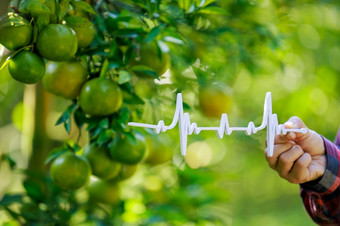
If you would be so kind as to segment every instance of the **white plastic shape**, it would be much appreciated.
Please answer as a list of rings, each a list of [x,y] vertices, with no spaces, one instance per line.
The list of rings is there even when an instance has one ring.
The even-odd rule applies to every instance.
[[[168,126],[166,126],[163,120],[160,120],[157,125],[141,123],[131,122],[128,123],[129,126],[141,127],[153,129],[158,134],[174,128],[178,122],[179,126],[181,153],[184,157],[186,155],[187,143],[187,137],[193,133],[198,134],[202,131],[208,131],[206,130],[216,131],[218,137],[222,139],[224,135],[230,135],[234,131],[244,131],[248,135],[254,134],[261,130],[265,129],[267,126],[267,156],[273,156],[274,146],[274,139],[276,135],[281,134],[285,135],[289,132],[295,132],[304,134],[307,132],[307,128],[295,129],[290,129],[284,128],[284,125],[278,124],[278,120],[277,115],[272,113],[272,105],[271,92],[267,92],[266,95],[264,105],[263,119],[261,125],[257,127],[255,126],[254,122],[250,121],[247,127],[230,127],[227,114],[225,113],[222,114],[219,127],[198,127],[196,123],[190,123],[190,117],[188,113],[184,113],[183,108],[182,96],[181,93],[177,93],[176,108],[172,123]]]

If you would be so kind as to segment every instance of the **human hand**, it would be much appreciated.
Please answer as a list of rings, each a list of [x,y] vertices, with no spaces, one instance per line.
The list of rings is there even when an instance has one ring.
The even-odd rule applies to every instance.
[[[293,129],[307,128],[307,134],[289,132],[285,135],[279,135],[275,136],[274,145],[274,152],[272,157],[265,156],[270,167],[278,172],[281,177],[292,183],[304,183],[310,181],[316,180],[324,174],[326,166],[326,158],[324,144],[323,140],[319,134],[312,130],[308,129],[299,117],[293,116],[284,124],[285,128],[295,128]]]

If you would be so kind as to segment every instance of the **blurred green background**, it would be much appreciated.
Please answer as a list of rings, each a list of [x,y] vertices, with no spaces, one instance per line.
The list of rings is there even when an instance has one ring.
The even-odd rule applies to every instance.
[[[199,126],[219,126],[219,119],[204,118],[200,110],[198,97],[200,87],[206,84],[217,84],[227,89],[233,104],[228,113],[230,126],[245,126],[252,120],[257,126],[262,122],[263,105],[266,92],[272,92],[273,112],[278,114],[279,123],[283,123],[292,116],[299,116],[307,126],[333,141],[340,124],[340,94],[339,90],[340,52],[340,7],[337,1],[248,1],[244,0],[234,1],[215,1],[225,12],[221,13],[213,10],[193,21],[191,25],[185,24],[178,28],[185,41],[183,47],[169,44],[172,67],[166,73],[158,83],[157,88],[143,107],[144,114],[141,120],[147,123],[155,123],[163,118],[168,125],[171,121],[175,107],[173,91],[177,89],[183,93],[183,100],[189,106],[185,111],[190,113],[192,122],[197,122]],[[143,200],[155,201],[148,199],[141,199],[144,189],[154,192],[150,195],[163,198],[156,185],[160,183],[172,191],[163,194],[173,197],[178,195],[177,201],[183,199],[183,208],[188,210],[187,216],[196,216],[195,219],[177,220],[186,223],[180,225],[215,225],[214,221],[199,221],[207,216],[220,219],[216,225],[269,225],[273,226],[304,225],[314,225],[304,210],[299,195],[299,186],[286,182],[268,167],[263,154],[266,132],[262,131],[250,136],[236,132],[219,140],[213,132],[203,132],[198,135],[188,136],[189,145],[197,141],[208,143],[211,148],[212,161],[206,166],[198,169],[189,169],[184,160],[179,154],[179,135],[177,129],[168,132],[174,142],[174,157],[172,162],[154,168],[142,167],[134,177],[125,182],[122,194],[128,200],[125,204],[144,206]],[[19,168],[26,168],[32,151],[30,147],[32,142],[31,132],[34,116],[34,100],[31,95],[36,91],[33,85],[22,85],[12,79],[5,69],[0,72],[0,156],[7,154],[16,161]],[[61,126],[54,127],[55,121],[70,102],[54,97],[45,116],[47,137],[56,143],[69,139],[75,139],[76,135],[68,136]],[[23,192],[22,177],[17,171],[11,171],[9,163],[2,161],[0,167],[0,199],[6,193]],[[146,210],[142,208],[132,210],[122,217],[125,225],[138,225],[142,218],[164,214],[171,218],[171,209],[151,208]],[[208,198],[215,196],[212,203],[195,208],[195,200],[204,197]],[[5,212],[0,210],[0,223],[8,222],[10,218]],[[184,1],[179,5],[185,10],[190,10],[190,4],[196,1]],[[166,206],[166,202],[157,200],[162,206]],[[176,1],[164,1],[169,5]],[[154,225],[169,225],[165,222]],[[147,186],[144,181],[149,181]]]

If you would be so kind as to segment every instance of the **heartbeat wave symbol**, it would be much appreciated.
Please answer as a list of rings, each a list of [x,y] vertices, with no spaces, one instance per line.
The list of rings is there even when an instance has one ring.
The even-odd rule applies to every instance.
[[[160,120],[157,125],[143,123],[129,122],[128,125],[131,126],[149,128],[153,129],[158,134],[174,128],[178,122],[179,126],[181,153],[184,157],[186,155],[187,143],[187,137],[193,133],[197,135],[202,131],[216,131],[218,137],[221,139],[226,135],[230,135],[234,131],[244,131],[248,135],[254,134],[261,130],[265,129],[267,126],[267,155],[272,157],[274,146],[274,139],[276,135],[281,134],[286,134],[289,132],[295,132],[304,134],[307,132],[307,128],[295,129],[285,129],[283,124],[278,124],[278,120],[277,115],[272,113],[272,105],[271,92],[267,92],[266,95],[264,105],[263,119],[261,125],[257,127],[255,126],[254,122],[250,121],[247,127],[230,127],[227,114],[225,113],[222,114],[219,127],[198,127],[197,123],[190,123],[190,117],[188,113],[184,113],[183,108],[182,96],[181,93],[177,93],[176,108],[172,123],[168,126],[166,126],[163,120]]]

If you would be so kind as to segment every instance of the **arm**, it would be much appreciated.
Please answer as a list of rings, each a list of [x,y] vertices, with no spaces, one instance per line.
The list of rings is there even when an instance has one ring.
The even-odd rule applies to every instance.
[[[289,133],[286,135],[279,135],[275,137],[274,153],[273,157],[266,157],[270,167],[277,171],[281,177],[292,183],[301,184],[301,196],[307,211],[316,223],[323,225],[339,225],[340,221],[340,187],[339,189],[340,179],[339,165],[340,153],[336,145],[324,138],[315,132],[308,129],[307,134]],[[296,117],[292,117],[285,125],[286,128],[307,128],[301,120]],[[339,132],[336,144],[340,144],[340,134]]]
[[[340,186],[339,188],[340,180],[340,153],[339,149],[337,145],[340,145],[340,131],[339,132],[335,144],[324,138],[323,137],[326,152],[327,160],[326,169],[324,175],[320,178],[318,180],[301,184],[300,194],[307,212],[315,222],[321,225],[339,225],[340,219]]]

